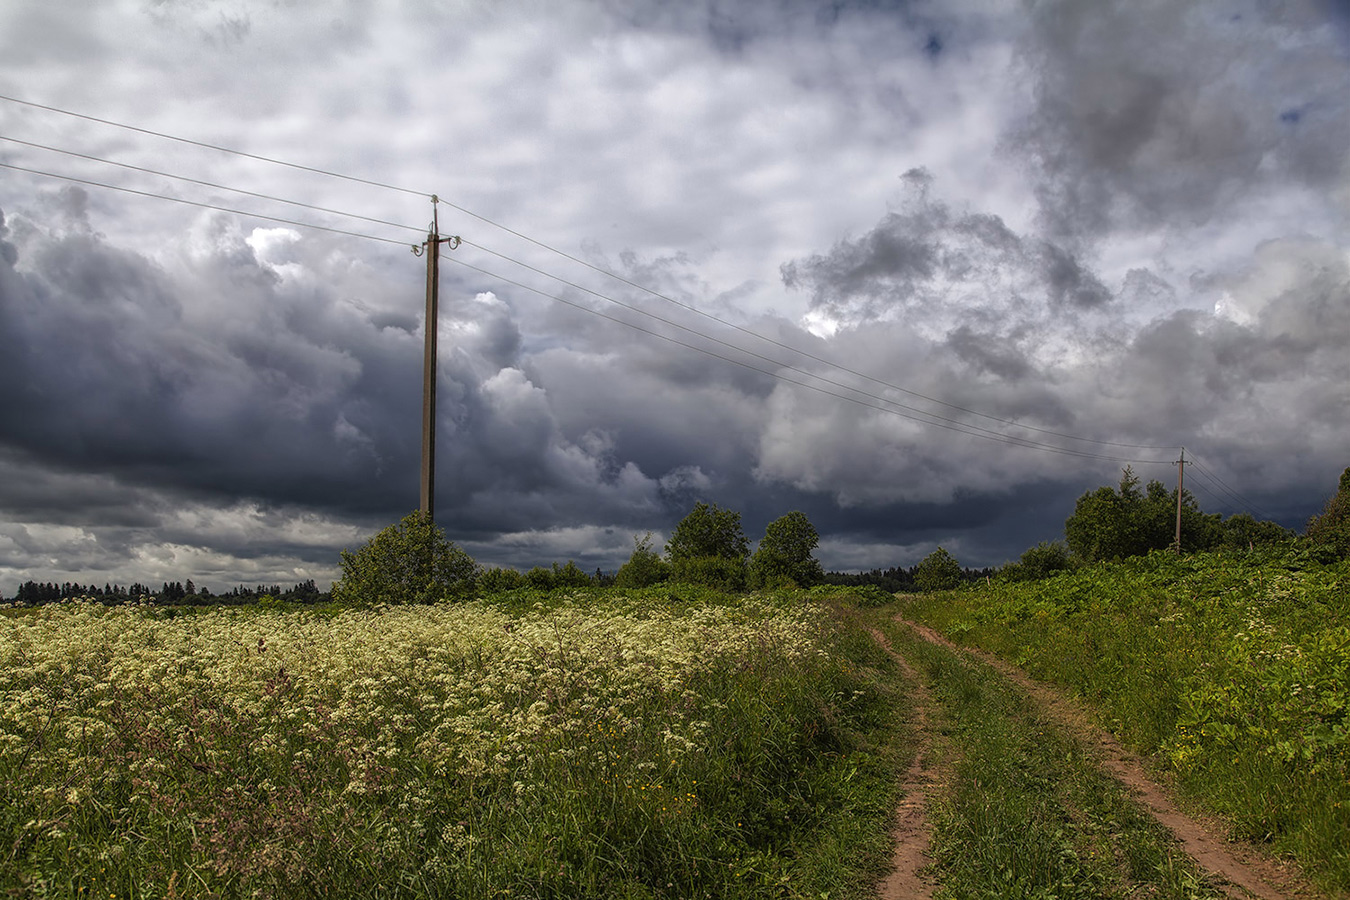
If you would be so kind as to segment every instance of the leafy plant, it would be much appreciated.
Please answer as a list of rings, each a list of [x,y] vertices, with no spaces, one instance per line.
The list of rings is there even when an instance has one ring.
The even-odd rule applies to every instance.
[[[467,599],[474,590],[479,569],[471,556],[447,539],[443,531],[428,517],[419,512],[413,512],[398,523],[384,528],[355,553],[345,550],[341,552],[342,578],[333,585],[333,598],[340,602],[428,603],[446,599]]]
[[[1350,467],[1341,474],[1337,493],[1327,503],[1322,513],[1312,518],[1306,527],[1306,536],[1316,544],[1329,547],[1342,556],[1350,556]]]
[[[819,535],[807,516],[799,511],[793,511],[770,523],[766,529],[765,535],[751,559],[749,566],[752,585],[759,587],[775,587],[787,584],[803,587],[811,586],[823,580],[824,574],[820,563],[812,555],[819,542]]]
[[[960,584],[962,572],[959,562],[946,550],[940,546],[917,565],[914,576],[915,583],[920,591],[928,592],[953,589]]]
[[[674,580],[705,584],[727,590],[740,590],[745,586],[747,575],[746,557],[749,551],[749,543],[742,530],[740,513],[700,501],[676,527],[666,547]]]
[[[642,588],[665,581],[670,577],[670,566],[653,548],[653,534],[649,532],[641,538],[634,537],[634,550],[628,561],[618,570],[615,582],[616,586],[622,588]]]
[[[701,557],[717,557],[734,560],[744,560],[749,551],[749,543],[742,530],[740,513],[700,501],[677,525],[666,547],[667,554],[672,562]]]

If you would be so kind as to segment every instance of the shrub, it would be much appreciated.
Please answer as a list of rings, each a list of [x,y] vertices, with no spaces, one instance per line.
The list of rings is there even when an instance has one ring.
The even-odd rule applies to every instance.
[[[940,546],[936,550],[919,563],[915,571],[915,584],[920,591],[927,592],[952,589],[960,584],[962,573],[960,565],[950,553]]]
[[[1005,566],[1001,573],[1008,581],[1027,581],[1044,579],[1056,573],[1070,568],[1072,564],[1068,549],[1061,542],[1043,542],[1025,551],[1018,562]]]
[[[525,586],[527,582],[525,576],[517,570],[512,568],[489,568],[480,575],[478,581],[478,588],[480,593],[487,594],[503,592],[517,589]]]
[[[1350,468],[1346,468],[1340,478],[1338,491],[1327,503],[1322,513],[1309,520],[1306,530],[1306,536],[1315,544],[1329,548],[1342,557],[1350,556]]]
[[[819,542],[818,532],[803,512],[792,511],[767,525],[765,536],[750,561],[751,583],[757,587],[801,586],[808,587],[823,580],[824,574],[821,565],[812,555]]]
[[[333,587],[333,599],[339,602],[431,603],[444,599],[467,599],[475,589],[479,569],[472,557],[449,540],[431,518],[414,511],[398,523],[384,528],[355,553],[345,550],[341,552],[342,577]]]
[[[630,558],[618,571],[615,582],[616,586],[627,589],[645,587],[665,581],[670,577],[670,565],[652,548],[653,536],[649,531],[643,538],[634,537],[635,548]]]
[[[734,559],[718,556],[702,556],[698,557],[675,559],[671,564],[671,580],[689,584],[702,585],[728,592],[738,592],[746,589],[748,570],[744,559]]]
[[[667,553],[672,563],[682,559],[692,559],[700,557],[717,557],[735,560],[744,560],[748,553],[749,543],[742,530],[739,513],[723,509],[711,504],[700,502],[676,527],[667,545]]]

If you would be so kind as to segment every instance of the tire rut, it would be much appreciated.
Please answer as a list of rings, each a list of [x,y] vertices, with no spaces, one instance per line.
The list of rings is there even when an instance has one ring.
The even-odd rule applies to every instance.
[[[1180,811],[1164,788],[1147,774],[1139,757],[1125,749],[1113,735],[1093,724],[1087,709],[1055,689],[1032,679],[1025,672],[986,651],[957,645],[933,629],[896,614],[894,620],[910,629],[920,638],[956,653],[977,658],[1022,688],[1053,723],[1094,749],[1103,769],[1124,785],[1145,807],[1156,820],[1169,830],[1201,870],[1218,880],[1220,888],[1237,900],[1254,897],[1264,900],[1292,900],[1296,898],[1320,896],[1298,873],[1265,857],[1253,848],[1229,842],[1219,835],[1214,823],[1204,823]]]
[[[891,834],[893,845],[890,873],[878,884],[878,900],[931,900],[937,883],[925,869],[932,862],[927,852],[933,835],[927,812],[932,802],[946,787],[951,748],[938,746],[940,740],[931,724],[933,703],[931,694],[917,671],[902,655],[895,651],[886,637],[879,631],[871,629],[872,636],[897,663],[906,681],[912,686],[916,740],[915,756],[906,772],[901,786],[902,796],[895,812]]]

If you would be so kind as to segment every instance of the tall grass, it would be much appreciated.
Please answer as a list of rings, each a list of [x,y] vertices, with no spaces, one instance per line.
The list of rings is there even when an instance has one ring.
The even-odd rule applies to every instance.
[[[1218,553],[1179,558],[1163,553],[1067,573],[1041,582],[982,585],[971,590],[912,600],[905,612],[966,642],[992,650],[1040,677],[1072,688],[1099,709],[1104,721],[1135,747],[1169,769],[1184,790],[1229,820],[1237,837],[1269,844],[1276,852],[1295,856],[1313,878],[1331,889],[1350,891],[1350,718],[1350,562],[1325,565],[1294,549],[1250,554]]]
[[[935,808],[934,863],[941,898],[1093,898],[1143,896],[1181,900],[1225,896],[1220,888],[1207,882],[1165,829],[1132,801],[1120,784],[1101,772],[1086,749],[1039,717],[1033,704],[1008,681],[987,666],[914,637],[892,623],[883,623],[895,646],[915,664],[931,687],[935,702],[935,724],[946,732],[955,763],[949,798]]]
[[[824,607],[786,598],[676,603],[662,597],[524,601],[322,612],[219,610],[184,616],[153,609],[67,604],[0,620],[0,891],[55,897],[662,897],[863,896],[880,860],[898,760],[892,738],[900,723],[881,657],[864,634],[839,629]]]

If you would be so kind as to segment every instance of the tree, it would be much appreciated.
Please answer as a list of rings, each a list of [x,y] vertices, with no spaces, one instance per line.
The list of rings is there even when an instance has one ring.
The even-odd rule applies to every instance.
[[[702,557],[716,557],[735,560],[744,560],[749,550],[749,543],[742,530],[740,513],[723,509],[701,501],[676,527],[665,550],[672,561]]]
[[[338,601],[406,603],[429,603],[447,599],[466,599],[474,590],[479,569],[471,556],[446,538],[443,531],[427,515],[414,511],[398,523],[387,527],[373,537],[355,553],[343,550],[341,554],[342,577],[333,587],[333,598]]]
[[[1005,566],[1000,574],[1010,581],[1027,581],[1044,579],[1060,571],[1070,568],[1071,562],[1068,550],[1062,542],[1041,542],[1037,546],[1027,549],[1022,555],[1019,561]]]
[[[916,587],[921,591],[926,592],[954,589],[960,584],[962,573],[961,566],[951,553],[940,546],[922,560],[915,569],[914,578]]]
[[[728,591],[744,589],[747,573],[746,558],[749,551],[749,543],[742,530],[739,513],[700,501],[676,527],[666,548],[673,580],[686,583],[702,584]]]
[[[649,531],[643,538],[634,537],[634,550],[628,561],[619,570],[615,578],[616,586],[627,589],[646,587],[667,580],[670,575],[670,565],[652,548],[653,534]]]
[[[1247,512],[1230,515],[1222,524],[1222,542],[1224,546],[1239,549],[1247,549],[1264,545],[1277,544],[1292,538],[1294,533],[1272,521],[1258,520]]]
[[[1322,513],[1309,519],[1306,529],[1306,536],[1314,543],[1331,548],[1341,556],[1350,556],[1350,468],[1347,468],[1340,477],[1337,493],[1329,499]]]
[[[1069,548],[1074,557],[1087,561],[1120,559],[1171,547],[1175,541],[1177,493],[1156,480],[1150,481],[1145,490],[1140,491],[1138,478],[1128,466],[1123,472],[1118,491],[1103,486],[1078,498],[1073,515],[1065,522],[1065,534]],[[1224,539],[1220,517],[1203,513],[1191,492],[1182,493],[1182,550],[1204,550],[1216,546]]]
[[[524,586],[526,582],[524,575],[514,568],[488,568],[481,573],[478,580],[478,587],[481,592],[487,594],[513,590]]]
[[[752,585],[761,586],[774,586],[781,583],[789,583],[803,587],[819,583],[825,578],[821,564],[812,555],[819,542],[818,532],[803,512],[793,511],[770,523],[749,564]]]

